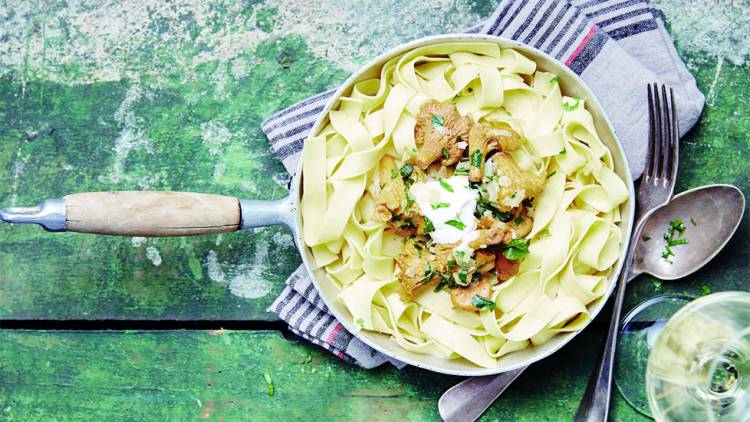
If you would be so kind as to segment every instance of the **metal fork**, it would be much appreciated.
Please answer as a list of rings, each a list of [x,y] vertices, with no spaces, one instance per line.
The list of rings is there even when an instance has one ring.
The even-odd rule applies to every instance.
[[[619,278],[608,334],[602,353],[589,380],[585,393],[574,418],[574,422],[600,422],[607,421],[609,411],[616,344],[622,307],[636,244],[639,240],[645,219],[651,211],[669,202],[673,194],[678,166],[678,149],[679,131],[674,102],[674,91],[664,85],[648,84],[649,121],[649,146],[645,169],[640,182],[637,195],[638,219],[631,239],[623,268]]]
[[[620,277],[608,337],[601,357],[589,383],[583,400],[576,415],[576,421],[605,422],[608,415],[614,355],[621,309],[632,260],[633,252],[641,231],[644,218],[649,212],[668,202],[672,197],[678,166],[678,127],[672,89],[662,85],[648,84],[649,127],[648,150],[645,168],[639,185],[637,198],[638,206],[638,218],[633,236],[631,240]],[[522,367],[499,375],[469,378],[449,389],[441,396],[438,405],[441,416],[445,422],[475,421],[527,367]]]

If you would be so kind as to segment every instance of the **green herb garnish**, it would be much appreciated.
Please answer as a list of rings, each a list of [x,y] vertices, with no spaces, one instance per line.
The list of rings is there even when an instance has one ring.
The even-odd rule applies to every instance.
[[[407,178],[412,174],[413,170],[413,166],[410,164],[405,164],[401,167],[400,172],[403,178]]]
[[[574,110],[578,108],[580,101],[580,99],[576,98],[574,98],[575,102],[573,103],[568,103],[564,102],[563,101],[562,106],[564,110],[569,112]]]
[[[459,175],[468,176],[469,174],[469,163],[464,161],[457,163],[454,173],[454,175]]]
[[[507,259],[512,260],[518,260],[524,257],[529,254],[528,244],[528,240],[520,239],[514,239],[508,244],[503,252],[503,254]]]
[[[671,248],[674,246],[688,244],[689,242],[688,238],[683,238],[684,232],[686,231],[686,227],[684,223],[681,219],[672,220],[663,237],[666,243],[665,249],[662,253],[661,258],[670,264],[674,263],[669,258],[675,255]],[[677,237],[675,240],[675,233],[677,233]]]
[[[472,298],[472,303],[476,308],[481,309],[486,309],[493,312],[496,306],[495,302],[491,300],[480,295],[475,294]]]
[[[513,224],[517,226],[523,224],[525,220],[524,219],[523,217],[519,216],[518,216],[513,219]]]
[[[484,215],[485,212],[489,211],[494,218],[502,222],[508,222],[513,218],[512,214],[505,212],[500,211],[493,207],[490,202],[486,199],[481,198],[477,201],[477,205],[475,211],[475,217],[480,218]]]
[[[433,115],[431,118],[431,122],[434,128],[440,128],[444,127],[444,118],[441,116],[437,115]]]
[[[450,207],[450,204],[445,202],[440,202],[436,203],[432,203],[431,206],[432,209],[435,210],[443,208],[446,208]]]
[[[429,233],[434,231],[435,230],[434,226],[432,222],[428,217],[425,216],[423,217],[424,221],[424,233]]]
[[[550,79],[549,83],[552,84],[559,83],[559,79],[557,75],[556,75],[551,79]]]
[[[364,320],[360,318],[361,319],[357,319],[355,322],[358,326],[363,327],[364,327]]]
[[[440,177],[439,182],[440,186],[442,187],[449,192],[453,193],[454,191],[450,184],[444,179]]]
[[[456,228],[460,230],[462,230],[465,228],[465,224],[460,221],[456,220],[449,220],[444,222],[446,224]]]
[[[444,149],[443,148],[442,153],[443,157],[447,159],[450,158],[450,152],[448,150]]]
[[[458,277],[460,281],[466,285],[468,273],[468,268],[461,268],[457,274]]]
[[[562,155],[563,155],[567,153],[566,148],[564,148],[558,153]]]
[[[555,169],[554,171],[549,174],[549,178],[550,177],[554,176],[557,172]]]
[[[275,389],[272,378],[268,372],[263,372],[263,376],[267,384],[267,388],[268,396],[270,397],[274,395],[275,393]]]
[[[472,167],[479,168],[482,166],[483,160],[483,155],[481,151],[482,150],[476,150],[471,153],[470,160],[470,164]]]
[[[430,281],[435,274],[429,263],[426,263],[424,269],[424,275],[420,282],[424,284]]]
[[[398,171],[394,168],[395,169],[391,169],[391,174],[390,178],[392,179],[396,179],[399,175]]]

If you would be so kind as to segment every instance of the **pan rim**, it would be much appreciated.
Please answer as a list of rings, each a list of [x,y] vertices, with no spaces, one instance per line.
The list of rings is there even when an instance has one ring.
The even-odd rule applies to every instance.
[[[619,138],[606,111],[588,85],[576,74],[561,62],[546,53],[531,46],[503,37],[480,34],[442,34],[415,39],[390,49],[365,64],[341,83],[329,99],[312,127],[310,134],[315,134],[320,130],[327,114],[345,92],[366,73],[391,58],[417,48],[432,44],[456,42],[489,42],[497,44],[504,48],[514,48],[526,55],[540,56],[556,66],[555,72],[564,73],[566,77],[571,78],[588,96],[587,101],[601,111],[600,118],[614,141],[614,145],[607,146],[623,163],[622,173],[629,193],[627,202],[620,205],[621,209],[628,218],[624,218],[619,225],[623,234],[621,249],[617,264],[608,277],[609,284],[606,294],[592,304],[587,305],[591,319],[581,330],[565,335],[559,335],[549,342],[557,342],[545,350],[535,352],[528,358],[517,363],[491,368],[476,366],[470,369],[453,369],[440,367],[408,357],[382,347],[370,339],[368,335],[385,335],[380,333],[363,331],[351,321],[339,313],[333,303],[336,298],[329,298],[324,292],[308,257],[309,249],[305,244],[302,235],[302,225],[299,207],[302,176],[302,159],[300,159],[291,185],[290,196],[296,212],[294,230],[295,239],[306,270],[323,301],[331,313],[343,327],[358,339],[379,352],[391,358],[419,368],[448,375],[467,376],[478,376],[493,375],[521,368],[527,366],[552,355],[589,327],[611,296],[624,263],[627,250],[632,234],[635,206],[635,191],[628,161]],[[531,346],[532,350],[541,346]]]

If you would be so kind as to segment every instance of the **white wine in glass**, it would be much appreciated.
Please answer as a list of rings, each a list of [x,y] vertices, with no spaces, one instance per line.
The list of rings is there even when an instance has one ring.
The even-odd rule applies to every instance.
[[[691,302],[673,315],[657,338],[649,355],[646,373],[646,390],[652,414],[657,421],[700,421],[743,422],[750,421],[750,292],[723,292],[706,296]]]

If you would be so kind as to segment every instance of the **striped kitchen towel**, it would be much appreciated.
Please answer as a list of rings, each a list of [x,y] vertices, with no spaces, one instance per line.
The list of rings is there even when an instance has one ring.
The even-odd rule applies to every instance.
[[[681,133],[685,133],[698,121],[705,99],[697,88],[693,77],[679,57],[658,10],[654,9],[647,0],[502,0],[490,18],[466,31],[501,36],[519,41],[544,51],[564,63],[582,78],[594,92],[610,118],[626,153],[634,178],[640,176],[644,165],[648,125],[646,83],[663,82],[674,88]],[[300,336],[331,351],[341,358],[367,368],[377,366],[390,360],[371,349],[347,331],[327,311],[304,269],[300,267],[288,280],[286,288],[269,309],[289,324],[291,329]],[[262,123],[262,129],[270,140],[272,149],[290,173],[295,171],[305,139],[333,91],[327,91],[293,105],[273,115]]]

